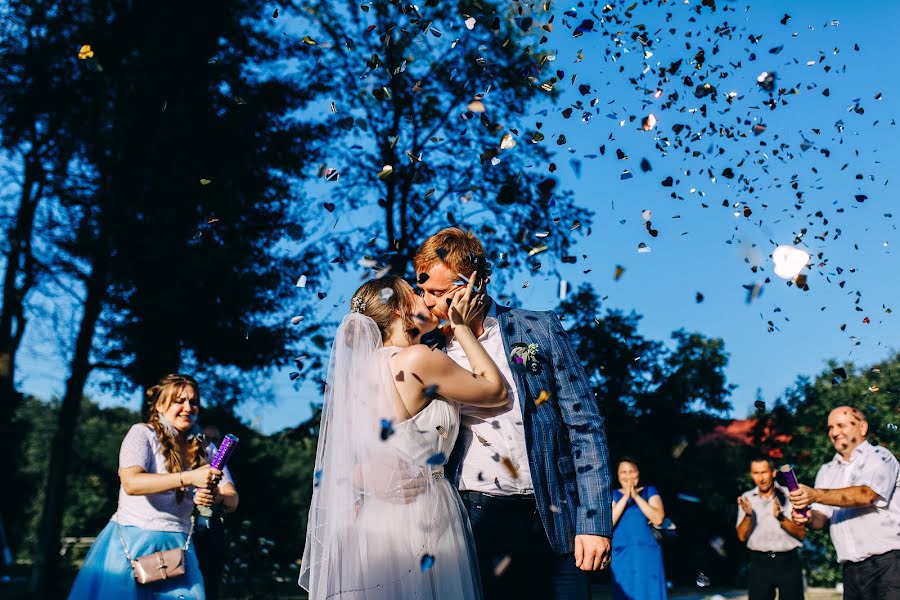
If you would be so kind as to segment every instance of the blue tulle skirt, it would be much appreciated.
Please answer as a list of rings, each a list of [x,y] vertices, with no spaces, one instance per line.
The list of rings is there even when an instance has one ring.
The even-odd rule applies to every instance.
[[[186,574],[170,580],[141,585],[135,581],[131,565],[125,556],[115,523],[111,521],[101,532],[88,553],[69,594],[69,600],[124,599],[149,600],[163,598],[175,600],[205,600],[204,586],[193,544],[186,553]],[[153,531],[131,526],[120,526],[130,554],[134,557],[183,546],[187,537],[184,533]]]

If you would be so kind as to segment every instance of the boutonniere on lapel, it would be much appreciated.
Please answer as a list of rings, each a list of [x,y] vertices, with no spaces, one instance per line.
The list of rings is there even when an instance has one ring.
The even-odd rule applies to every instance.
[[[513,343],[509,358],[511,363],[514,368],[532,373],[538,373],[540,370],[541,358],[539,354],[539,348],[537,344]]]

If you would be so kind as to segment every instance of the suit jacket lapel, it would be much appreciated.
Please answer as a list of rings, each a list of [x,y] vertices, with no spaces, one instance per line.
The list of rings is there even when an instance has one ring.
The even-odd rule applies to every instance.
[[[528,387],[524,379],[524,374],[523,370],[508,362],[511,350],[511,343],[507,334],[507,329],[510,325],[517,327],[511,311],[508,307],[497,306],[498,319],[505,355],[504,359],[510,364],[510,366],[517,392],[520,408],[524,417],[526,413],[525,406]]]

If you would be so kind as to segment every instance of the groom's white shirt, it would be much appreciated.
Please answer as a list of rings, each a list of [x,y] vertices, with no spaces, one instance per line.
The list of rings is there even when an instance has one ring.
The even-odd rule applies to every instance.
[[[492,301],[484,322],[484,332],[478,339],[498,366],[506,385],[509,401],[505,406],[498,408],[482,409],[461,405],[460,441],[467,450],[462,458],[459,490],[474,491],[495,495],[534,494],[519,400],[511,368],[506,356],[496,312],[496,303]],[[447,355],[464,368],[469,369],[470,364],[458,342],[454,338],[447,346]],[[505,458],[509,459],[517,471],[517,478],[503,462]]]

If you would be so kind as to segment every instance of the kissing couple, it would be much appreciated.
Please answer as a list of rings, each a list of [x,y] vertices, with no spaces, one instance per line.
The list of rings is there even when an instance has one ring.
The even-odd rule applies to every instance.
[[[311,599],[350,598],[355,600],[456,599],[589,599],[591,572],[609,566],[612,499],[604,425],[592,387],[558,318],[552,313],[499,307],[487,294],[489,270],[483,245],[472,233],[449,227],[426,239],[414,259],[420,295],[400,277],[392,275],[366,282],[356,291],[334,339],[328,370],[314,475],[314,486],[299,581]],[[447,322],[450,338],[444,352],[420,343],[420,338]]]

